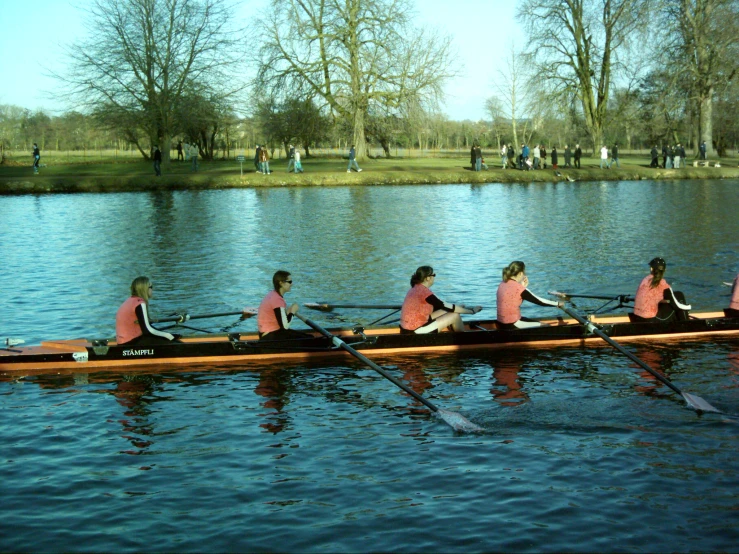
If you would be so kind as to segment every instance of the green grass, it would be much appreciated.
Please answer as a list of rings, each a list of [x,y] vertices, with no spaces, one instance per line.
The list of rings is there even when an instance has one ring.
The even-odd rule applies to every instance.
[[[535,171],[501,170],[498,156],[486,158],[490,171],[469,172],[469,156],[447,157],[416,157],[367,160],[361,163],[362,173],[346,173],[347,160],[336,157],[318,157],[303,160],[304,174],[287,174],[285,159],[273,160],[270,164],[273,174],[265,175],[255,172],[251,157],[247,156],[242,177],[239,163],[234,161],[200,161],[200,171],[191,173],[189,162],[173,162],[163,165],[161,178],[154,177],[153,165],[138,158],[97,159],[90,155],[84,163],[65,163],[63,156],[43,155],[41,173],[34,176],[30,163],[30,155],[26,157],[27,165],[0,165],[0,194],[14,194],[48,192],[102,192],[168,189],[197,189],[274,186],[321,186],[354,185],[519,182],[523,183],[563,181],[569,178],[581,181],[668,179],[739,178],[737,159],[722,159],[720,168],[694,168],[689,158],[689,167],[677,171],[648,168],[650,159],[640,155],[621,156],[621,169],[600,170],[598,158],[583,158],[581,169],[559,169],[560,177],[551,169]]]

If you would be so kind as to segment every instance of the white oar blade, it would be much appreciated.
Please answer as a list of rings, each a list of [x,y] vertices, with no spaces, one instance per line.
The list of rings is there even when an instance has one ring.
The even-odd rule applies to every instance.
[[[721,413],[721,411],[714,407],[702,398],[692,394],[683,392],[682,395],[690,407],[698,411],[706,412]]]
[[[484,429],[469,421],[465,417],[458,413],[442,409],[438,409],[437,414],[449,425],[456,431],[467,433],[477,433],[484,432]]]

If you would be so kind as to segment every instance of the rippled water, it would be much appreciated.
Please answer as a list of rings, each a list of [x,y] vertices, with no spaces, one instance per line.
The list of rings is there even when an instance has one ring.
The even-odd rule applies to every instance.
[[[694,413],[680,398],[607,347],[376,358],[438,407],[460,412],[487,431],[483,434],[458,434],[388,382],[351,359],[305,365],[198,368],[168,373],[45,375],[0,381],[2,489],[0,508],[0,550],[309,551],[642,551],[735,550],[739,540],[739,429],[735,418]],[[135,275],[149,274],[157,284],[153,308],[162,316],[176,309],[205,314],[258,304],[278,267],[294,272],[293,301],[400,302],[414,267],[428,262],[439,274],[434,292],[448,300],[492,306],[501,268],[515,258],[527,261],[532,290],[632,293],[655,254],[668,259],[667,281],[685,293],[696,309],[723,307],[738,265],[737,183],[720,181],[247,190],[95,195],[0,197],[0,337],[21,337],[34,344],[43,339],[112,335],[114,314]],[[633,352],[682,387],[730,413],[739,413],[739,340],[632,345]],[[320,323],[366,322],[379,313],[310,314]],[[204,322],[212,331],[235,321]],[[254,329],[253,319],[237,328]]]

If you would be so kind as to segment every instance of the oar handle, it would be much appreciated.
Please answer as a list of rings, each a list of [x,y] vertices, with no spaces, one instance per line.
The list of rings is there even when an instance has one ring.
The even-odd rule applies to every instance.
[[[351,347],[338,337],[332,334],[311,320],[298,313],[293,315],[303,321],[304,323],[324,336],[331,339],[333,344],[338,347],[343,349],[364,363],[410,395],[436,413],[440,409],[429,401],[391,375],[379,365],[372,361],[362,354]]]
[[[584,318],[583,316],[566,306],[559,306],[562,310],[576,320],[590,332],[598,336],[618,351],[627,356],[630,360],[638,365],[666,385],[679,394],[683,395],[683,392],[669,380],[650,367],[644,362],[622,346],[606,334],[592,322]]]

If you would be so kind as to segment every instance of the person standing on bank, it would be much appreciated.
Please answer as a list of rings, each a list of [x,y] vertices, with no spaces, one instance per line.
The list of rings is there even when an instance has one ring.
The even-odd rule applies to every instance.
[[[289,174],[292,170],[290,169],[295,170],[295,149],[294,147],[291,143],[289,146],[287,171]]]
[[[32,167],[33,165],[34,174],[38,174],[39,172],[40,155],[40,151],[37,143],[33,143],[33,150],[32,154],[33,158],[33,162]]]
[[[260,168],[262,173],[266,175],[270,174],[269,163],[269,156],[267,146],[263,145],[260,149],[259,153],[260,159]]]
[[[350,149],[349,156],[349,162],[347,172],[350,173],[353,166],[357,172],[363,171],[360,169],[356,160],[356,154],[355,145],[352,145]]]
[[[263,299],[258,309],[257,322],[260,340],[280,340],[312,337],[310,335],[289,328],[295,314],[299,309],[298,304],[294,303],[288,308],[285,300],[284,295],[291,291],[293,280],[290,273],[281,269],[272,276],[273,289]]]
[[[702,141],[699,147],[699,159],[703,161],[706,160],[706,154],[707,150],[705,141]]]
[[[149,321],[148,304],[153,295],[154,286],[148,277],[140,276],[133,280],[131,284],[131,295],[119,308],[116,315],[116,344],[120,344],[145,346],[167,344],[174,342],[179,342],[179,336],[155,329]]]
[[[478,172],[481,171],[482,167],[482,152],[481,148],[478,143],[478,145],[474,147],[475,155],[475,161],[474,170]]]
[[[660,257],[656,257],[649,262],[650,272],[641,282],[637,290],[634,302],[634,312],[628,314],[631,322],[641,322],[683,320],[688,320],[688,311],[692,309],[691,305],[685,303],[685,298],[681,292],[673,290],[663,278],[666,268],[666,261]]]
[[[552,168],[554,169],[558,169],[558,153],[555,145],[554,147],[553,145],[551,153],[551,158]]]
[[[651,157],[651,162],[650,167],[653,168],[659,168],[659,162],[658,160],[659,156],[658,151],[656,146],[655,144],[652,148],[650,153]]]
[[[500,153],[501,157],[502,169],[506,169],[507,164],[508,160],[507,153],[507,146],[504,142],[503,144]]]
[[[514,261],[502,270],[502,280],[498,287],[496,295],[497,299],[497,306],[496,325],[502,329],[520,329],[543,326],[541,322],[521,316],[520,307],[524,300],[538,305],[556,307],[562,306],[564,302],[556,302],[541,298],[533,294],[527,289],[529,282],[525,272],[525,264],[521,261]]]
[[[600,151],[600,169],[603,169],[604,164],[607,169],[611,169],[608,161],[608,151],[607,146],[603,145],[603,146]]]
[[[400,327],[401,334],[425,334],[439,331],[451,327],[453,331],[460,332],[464,331],[464,325],[459,314],[475,314],[482,310],[481,305],[470,308],[461,305],[444,302],[437,298],[429,288],[434,284],[436,274],[431,266],[420,266],[411,277],[410,281],[411,287],[406,296],[401,308]]]
[[[261,149],[259,144],[257,144],[255,150],[254,164],[257,172],[261,172],[260,157],[261,159]]]
[[[183,148],[182,141],[179,141],[176,148],[177,152],[177,160],[180,161],[184,161],[183,152]]]
[[[616,166],[616,167],[620,169],[620,164],[618,154],[618,145],[617,143],[612,147],[611,156],[611,160],[609,164],[609,169],[615,162]]]
[[[571,162],[572,154],[568,144],[565,146],[564,155],[564,168],[570,168],[571,166]]]
[[[155,176],[161,176],[161,167],[162,157],[160,149],[156,145],[155,147],[153,157],[153,165],[155,172]]]
[[[577,169],[581,168],[581,162],[582,152],[581,148],[579,144],[576,144],[576,148],[574,154],[574,164]]]

